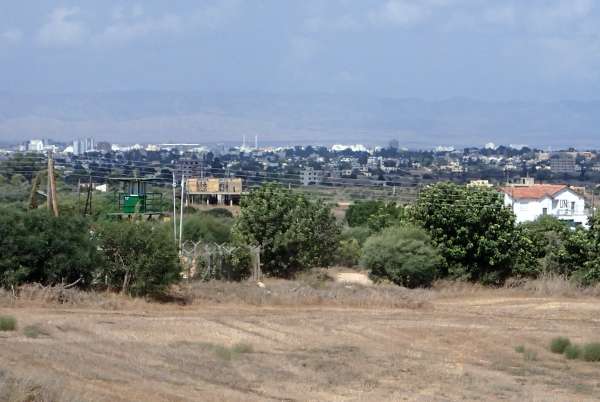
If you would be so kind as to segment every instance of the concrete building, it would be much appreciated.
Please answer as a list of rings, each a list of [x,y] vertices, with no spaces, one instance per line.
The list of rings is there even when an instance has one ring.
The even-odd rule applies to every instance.
[[[189,158],[180,158],[177,164],[177,170],[176,174],[179,181],[184,174],[186,178],[199,177],[203,177],[204,172],[203,168],[203,164],[202,160],[195,159]]]
[[[305,187],[306,186],[313,184],[318,184],[322,182],[323,176],[323,171],[319,170],[315,170],[315,169],[311,167],[306,167],[302,173],[302,183]]]
[[[533,221],[542,216],[549,215],[561,220],[570,222],[574,226],[579,225],[588,226],[588,217],[585,208],[585,198],[566,185],[534,184],[526,186],[508,186],[501,189],[504,194],[504,201],[505,205],[511,208],[516,216],[517,223]]]
[[[567,174],[576,172],[576,157],[574,153],[566,152],[562,152],[551,156],[550,161],[550,165],[552,173],[567,173]]]
[[[186,205],[223,205],[227,206],[238,205],[243,191],[242,178],[212,178],[190,178],[186,179],[186,187],[187,191],[186,200]]]
[[[106,141],[101,141],[96,144],[96,150],[100,151],[104,153],[110,153],[112,149],[112,144]]]

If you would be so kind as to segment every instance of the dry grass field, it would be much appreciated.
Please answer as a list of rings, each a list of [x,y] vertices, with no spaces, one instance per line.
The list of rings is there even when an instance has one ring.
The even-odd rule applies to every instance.
[[[197,284],[186,290],[182,303],[151,303],[114,296],[73,294],[58,295],[42,294],[42,290],[28,289],[15,299],[9,293],[0,298],[0,315],[12,315],[18,319],[17,331],[0,332],[0,401],[136,401],[322,401],[441,401],[470,400],[489,401],[594,401],[600,394],[600,364],[568,360],[547,350],[550,339],[560,334],[579,342],[600,340],[600,298],[549,284],[493,290],[466,285],[439,286],[433,290],[410,291],[392,287],[274,281],[262,288],[254,284]],[[526,353],[514,351],[517,346],[524,346]]]

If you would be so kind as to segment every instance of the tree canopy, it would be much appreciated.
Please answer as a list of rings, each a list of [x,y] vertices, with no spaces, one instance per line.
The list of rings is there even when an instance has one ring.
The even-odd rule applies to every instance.
[[[242,200],[240,215],[237,219],[233,229],[234,237],[242,243],[261,246],[262,252],[263,272],[276,276],[289,277],[299,271],[316,266],[327,266],[332,262],[339,239],[340,230],[329,207],[321,201],[311,201],[302,194],[298,194],[271,183],[254,190]]]

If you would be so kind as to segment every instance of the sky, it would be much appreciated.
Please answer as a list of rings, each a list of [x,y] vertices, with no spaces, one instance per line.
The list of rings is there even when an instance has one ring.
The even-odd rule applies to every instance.
[[[520,100],[553,101],[567,99],[588,100],[597,99],[600,88],[600,1],[590,0],[212,0],[127,1],[107,0],[52,1],[48,0],[14,1],[3,0],[0,15],[0,91],[26,93],[106,92],[140,90],[173,91],[364,94],[397,98],[445,99],[459,97],[487,100]]]

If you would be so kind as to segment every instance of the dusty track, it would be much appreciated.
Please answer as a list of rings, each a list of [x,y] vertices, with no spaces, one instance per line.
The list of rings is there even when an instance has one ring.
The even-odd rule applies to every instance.
[[[571,361],[547,351],[547,345],[552,336],[563,335],[580,342],[600,340],[600,304],[597,299],[574,299],[484,296],[477,295],[464,298],[436,299],[421,309],[380,309],[219,306],[162,307],[158,309],[111,311],[87,309],[33,308],[0,308],[0,313],[16,315],[21,329],[14,333],[0,333],[0,357],[5,374],[38,381],[43,386],[60,388],[60,396],[84,400],[129,401],[256,400],[448,401],[452,400],[571,401],[593,401],[600,395],[600,364]],[[229,346],[238,342],[252,345],[252,352],[232,355],[230,359],[215,353],[215,345]],[[44,328],[49,335],[33,339],[25,336],[21,328],[32,323]],[[528,360],[513,350],[519,344],[537,352],[537,360]]]

